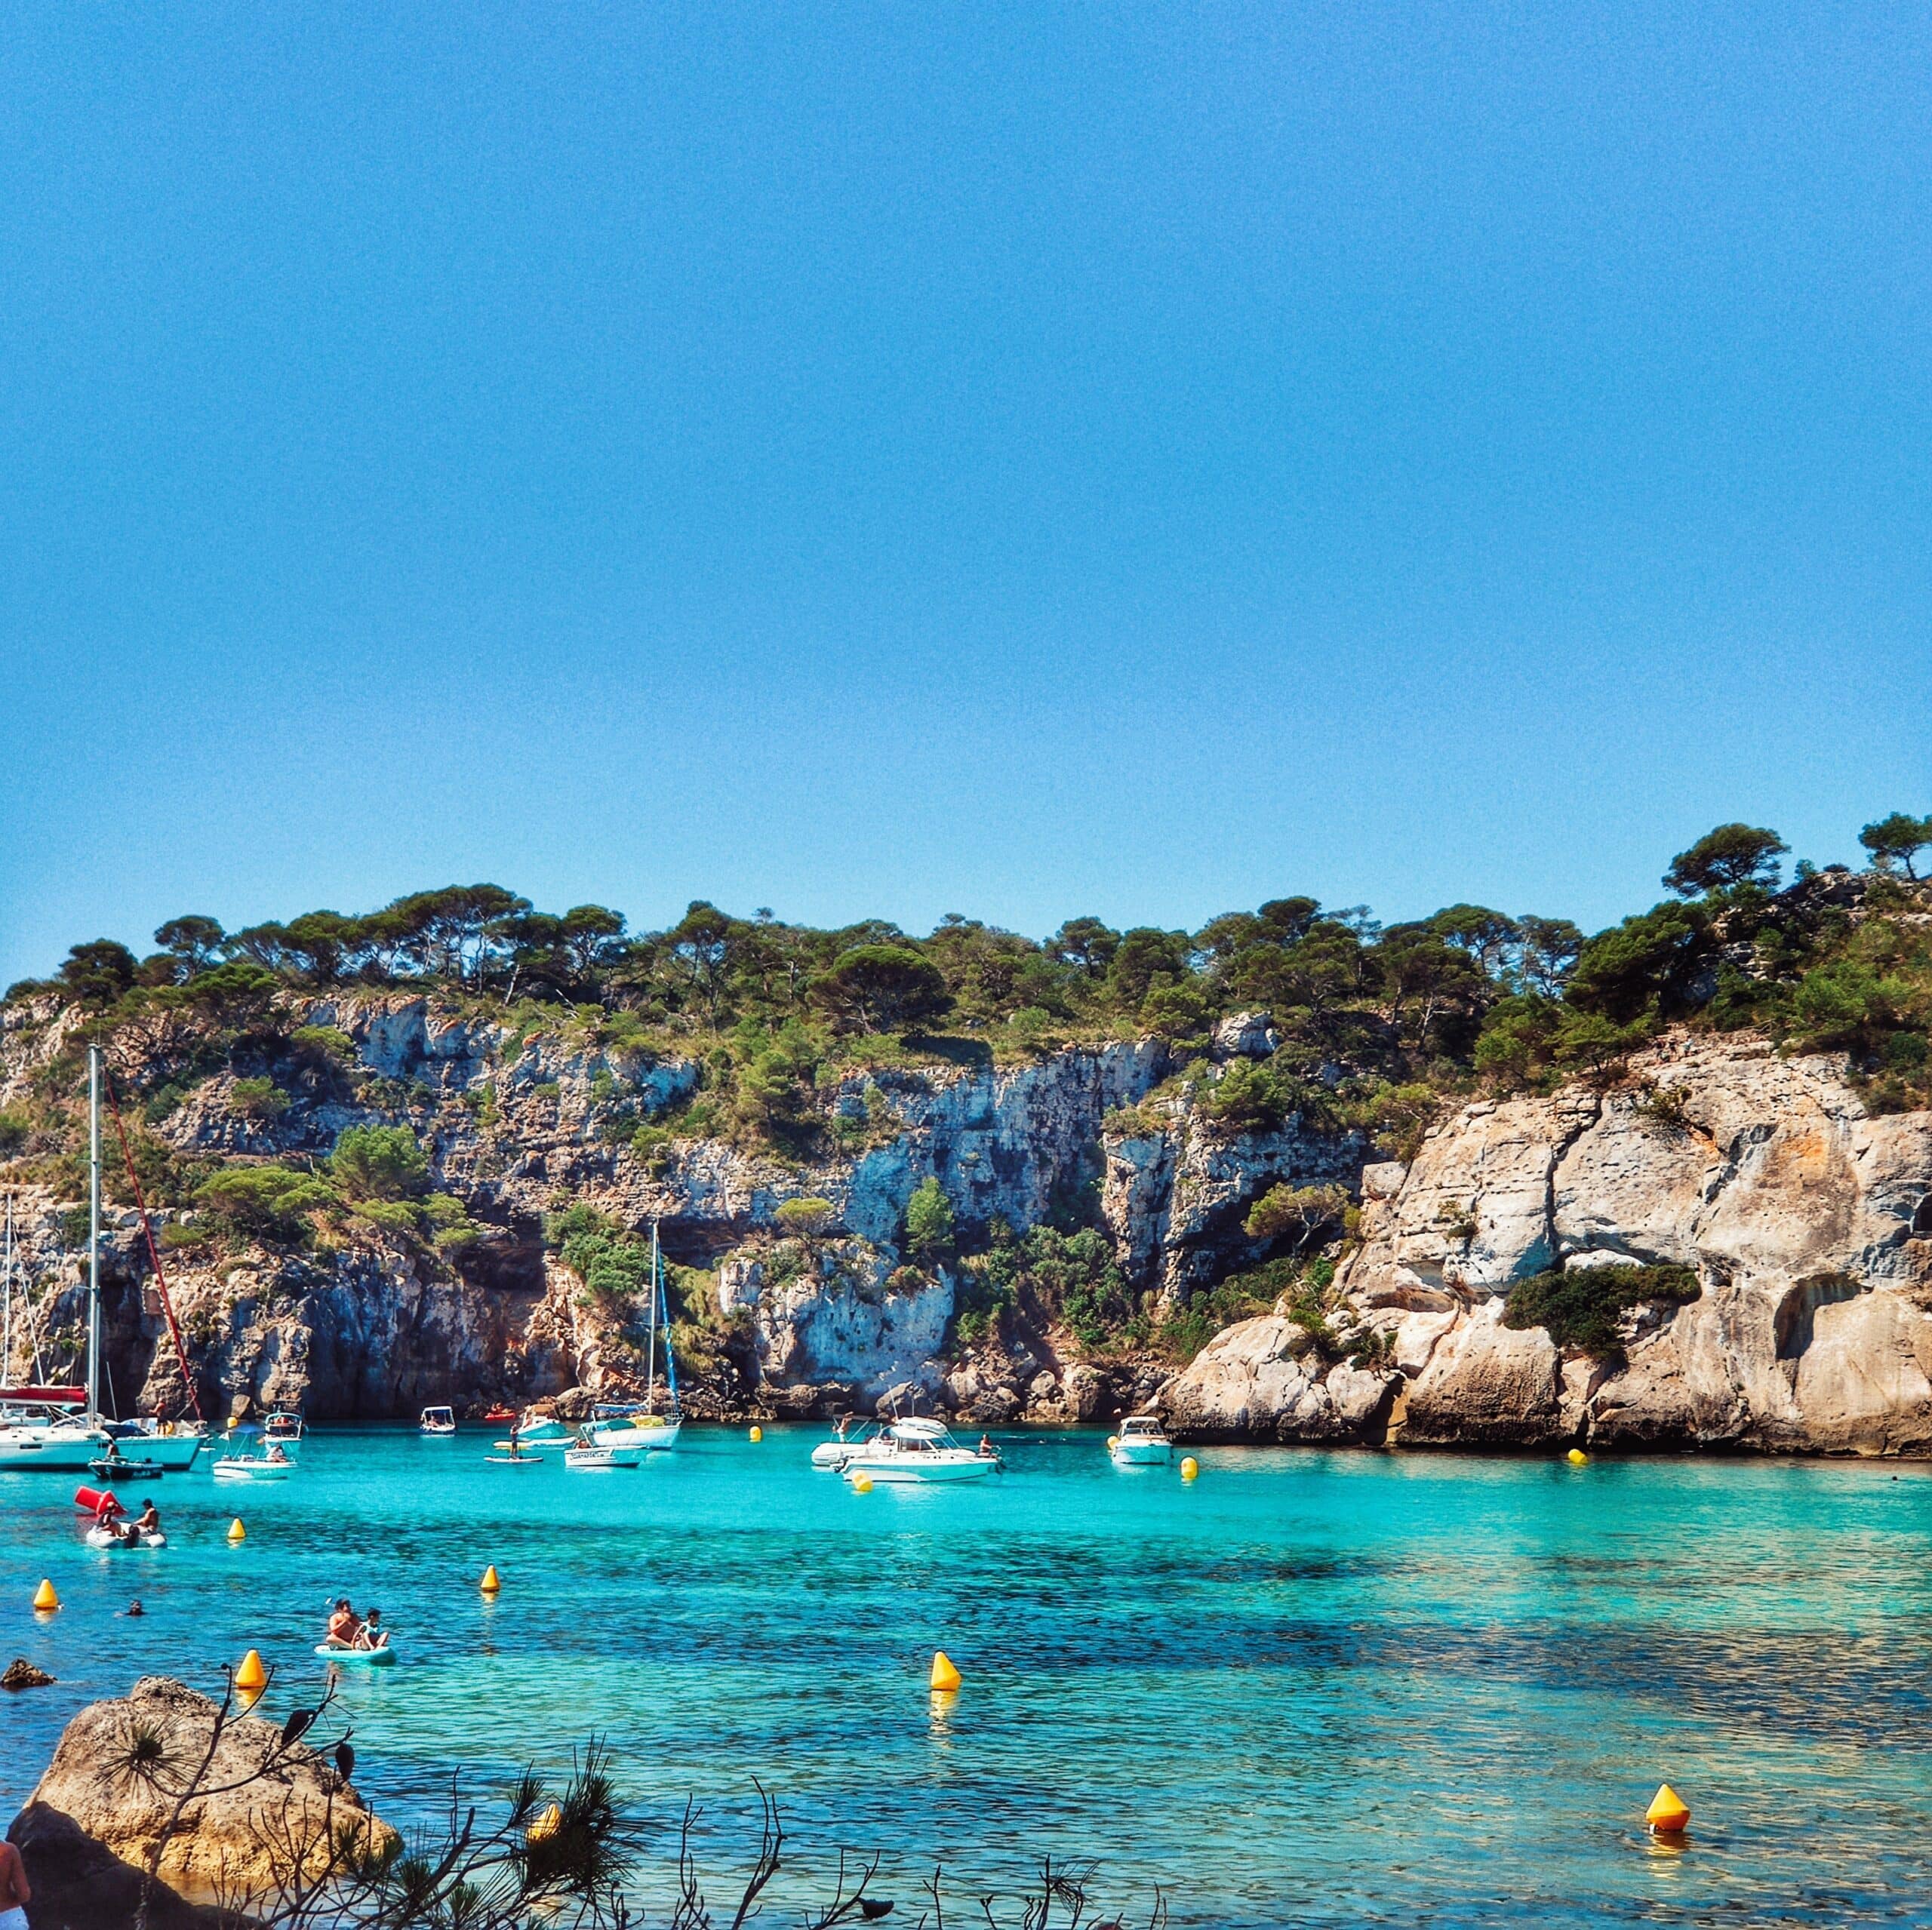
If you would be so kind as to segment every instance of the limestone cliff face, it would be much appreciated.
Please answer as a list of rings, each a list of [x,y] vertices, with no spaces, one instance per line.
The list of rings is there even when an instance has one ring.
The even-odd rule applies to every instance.
[[[1778,1059],[1759,1040],[1678,1039],[1644,1055],[1617,1088],[1468,1105],[1429,1134],[1411,1167],[1371,1166],[1364,1175],[1363,1241],[1342,1277],[1349,1304],[1365,1325],[1387,1336],[1385,1410],[1371,1415],[1364,1434],[1411,1445],[1586,1442],[1611,1447],[1724,1446],[1865,1453],[1921,1452],[1932,1447],[1932,1114],[1869,1117],[1834,1059]],[[1632,1264],[1676,1264],[1695,1269],[1703,1292],[1690,1305],[1642,1309],[1629,1319],[1620,1363],[1561,1353],[1542,1329],[1515,1332],[1502,1323],[1503,1302],[1514,1282],[1540,1271]],[[1275,1324],[1251,1321],[1223,1335],[1173,1390],[1174,1411],[1217,1429],[1281,1348]],[[1291,1438],[1332,1438],[1343,1409],[1324,1384],[1288,1384],[1258,1430]]]
[[[447,1258],[368,1227],[310,1251],[195,1246],[190,1215],[168,1265],[195,1378],[211,1403],[299,1402],[315,1417],[408,1415],[432,1400],[479,1403],[635,1387],[639,1339],[544,1249],[541,1215],[577,1200],[635,1230],[658,1222],[670,1257],[703,1272],[705,1329],[680,1337],[694,1412],[809,1413],[911,1386],[974,1420],[1095,1418],[1159,1395],[1174,1424],[1199,1437],[1420,1444],[1703,1446],[1868,1453],[1932,1451],[1932,1114],[1871,1117],[1833,1059],[1781,1059],[1749,1037],[1677,1037],[1646,1052],[1616,1085],[1466,1105],[1432,1129],[1409,1166],[1380,1163],[1361,1137],[1290,1120],[1276,1132],[1235,1133],[1211,1122],[1156,1040],[1066,1050],[1011,1068],[985,1062],[854,1074],[816,1095],[836,1153],[803,1163],[712,1139],[678,1138],[638,1151],[635,1129],[684,1104],[703,1083],[702,1066],[599,1043],[595,1031],[528,1037],[420,998],[391,995],[303,1005],[297,1023],[339,1028],[357,1062],[287,1074],[287,1111],[252,1117],[226,1071],[199,1078],[151,1129],[191,1159],[319,1161],[349,1124],[406,1120],[429,1154],[433,1186],[457,1199],[485,1237]],[[1070,1203],[1094,1210],[1131,1285],[1165,1310],[1267,1255],[1241,1222],[1270,1185],[1343,1184],[1361,1201],[1361,1236],[1339,1276],[1343,1302],[1321,1345],[1283,1308],[1228,1329],[1177,1377],[1148,1357],[1096,1369],[1061,1333],[1032,1329],[962,1348],[954,1327],[962,1279],[955,1267],[906,1268],[900,1246],[906,1200],[937,1177],[968,1232],[1002,1219],[1021,1232]],[[1501,1320],[1510,1286],[1531,1274],[1638,1262],[1694,1268],[1700,1297],[1632,1316],[1618,1360],[1598,1361]],[[169,1410],[182,1389],[132,1214],[109,1212],[106,1337],[116,1398]],[[38,1329],[60,1368],[81,1329],[82,1274],[68,1197],[29,1187],[19,1195],[26,1272],[43,1293]],[[0,1104],[58,1047],[61,1015],[0,1034]],[[829,1203],[810,1242],[786,1241],[778,1209],[808,1197]],[[1260,1057],[1272,1049],[1266,1022],[1246,1015],[1215,1050]]]

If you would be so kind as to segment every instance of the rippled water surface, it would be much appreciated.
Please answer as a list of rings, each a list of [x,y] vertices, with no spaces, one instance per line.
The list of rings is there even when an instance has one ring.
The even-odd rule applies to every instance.
[[[173,1538],[166,1551],[107,1557],[83,1545],[59,1476],[0,1475],[0,1647],[46,1667],[60,1686],[0,1700],[0,1796],[22,1800],[74,1708],[157,1670],[200,1682],[253,1645],[282,1669],[265,1713],[312,1696],[325,1667],[310,1652],[331,1597],[379,1604],[398,1632],[401,1666],[347,1683],[364,1791],[393,1819],[432,1815],[456,1766],[482,1793],[525,1761],[567,1768],[573,1741],[608,1737],[629,1802],[672,1842],[688,1792],[706,1805],[699,1835],[715,1903],[743,1853],[754,1773],[777,1793],[795,1857],[792,1901],[841,1844],[888,1852],[882,1892],[902,1895],[937,1861],[964,1896],[1022,1882],[1041,1854],[1100,1864],[1100,1897],[1141,1913],[1159,1882],[1180,1922],[1220,1925],[1931,1923],[1932,1474],[1924,1469],[1731,1461],[1593,1462],[1210,1449],[1192,1487],[1171,1471],[1113,1471],[1094,1432],[1008,1440],[1009,1474],[966,1487],[857,1494],[806,1464],[817,1430],[699,1431],[638,1471],[592,1475],[488,1467],[488,1437],[345,1428],[313,1434],[288,1484],[217,1489],[202,1467],[153,1485]],[[1666,1777],[1692,1802],[1694,1832],[1681,1854],[1647,1842],[1641,1812]],[[930,1698],[925,1671],[943,1646],[967,1676],[956,1698]],[[44,1622],[27,1606],[44,1574],[66,1606]],[[491,1561],[506,1585],[493,1606],[475,1586]],[[223,1532],[238,1510],[249,1538],[231,1548]]]

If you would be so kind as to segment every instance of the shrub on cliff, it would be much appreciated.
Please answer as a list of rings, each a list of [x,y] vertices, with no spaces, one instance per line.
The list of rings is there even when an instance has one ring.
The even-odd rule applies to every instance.
[[[912,1194],[906,1209],[905,1237],[906,1249],[921,1262],[928,1265],[951,1253],[955,1238],[955,1215],[950,1203],[936,1177],[928,1176]]]
[[[429,1163],[414,1132],[407,1126],[364,1125],[346,1128],[338,1137],[330,1162],[331,1172],[345,1196],[354,1201],[399,1201],[423,1191],[429,1183]]]
[[[336,1189],[314,1176],[275,1165],[230,1167],[210,1177],[195,1190],[195,1202],[238,1231],[284,1240],[306,1237],[307,1215],[316,1210],[340,1204]]]
[[[1694,1269],[1679,1265],[1611,1265],[1538,1274],[1515,1283],[1507,1296],[1503,1324],[1516,1330],[1543,1326],[1559,1348],[1577,1349],[1602,1360],[1617,1360],[1623,1355],[1621,1323],[1624,1314],[1647,1303],[1689,1304],[1700,1297],[1702,1287]]]

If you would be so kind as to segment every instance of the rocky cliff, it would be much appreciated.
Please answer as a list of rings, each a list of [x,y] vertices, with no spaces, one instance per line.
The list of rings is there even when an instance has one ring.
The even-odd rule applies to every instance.
[[[1833,1058],[1780,1058],[1755,1039],[1678,1037],[1642,1054],[1614,1085],[1466,1105],[1429,1132],[1411,1164],[1369,1166],[1362,1176],[1361,1239],[1340,1278],[1347,1308],[1380,1339],[1385,1357],[1371,1372],[1325,1364],[1304,1329],[1277,1318],[1249,1320],[1226,1332],[1182,1375],[1168,1396],[1175,1416],[1201,1432],[1310,1440],[1373,1439],[1427,1445],[1577,1442],[1613,1448],[1724,1447],[1871,1454],[1923,1452],[1932,1442],[1932,1114],[1869,1114]],[[1510,1289],[1531,1277],[1644,1265],[1690,1268],[1697,1290],[1688,1304],[1636,1306],[1608,1357],[1558,1347],[1544,1329],[1505,1324]]]
[[[300,1403],[315,1418],[410,1415],[421,1405],[635,1391],[643,1363],[637,1308],[591,1292],[545,1234],[546,1216],[577,1204],[632,1234],[656,1223],[678,1274],[678,1352],[690,1409],[718,1415],[823,1412],[909,1387],[974,1420],[1094,1418],[1158,1395],[1174,1424],[1201,1438],[1916,1452],[1932,1439],[1932,1114],[1869,1114],[1838,1059],[1781,1056],[1746,1035],[1675,1034],[1592,1085],[1466,1105],[1441,1117],[1407,1166],[1380,1161],[1364,1136],[1292,1116],[1265,1129],[1233,1130],[1201,1102],[1212,1066],[1185,1074],[1155,1038],[1066,1049],[1005,1065],[983,1053],[820,1075],[811,1151],[746,1135],[641,1130],[689,1107],[706,1066],[565,1024],[529,1034],[432,999],[392,994],[299,1002],[251,1079],[232,1065],[168,1081],[178,1040],[116,1041],[121,1082],[149,1095],[138,1132],[189,1169],[319,1170],[346,1127],[406,1123],[425,1151],[432,1197],[460,1222],[460,1238],[401,1231],[374,1209],[323,1219],[315,1237],[253,1238],[179,1198],[156,1215],[193,1372],[206,1405]],[[1292,1297],[1222,1332],[1186,1369],[1148,1336],[1221,1283],[1284,1250],[1244,1225],[1255,1202],[1276,1185],[1342,1188],[1360,1204],[1324,1310]],[[988,1240],[1053,1222],[1096,1225],[1141,1319],[1103,1345],[1038,1298],[968,1322]],[[1505,1318],[1511,1289],[1527,1279],[1642,1265],[1689,1268],[1694,1298],[1630,1309],[1611,1348],[1589,1351]],[[112,1210],[106,1309],[110,1374],[122,1405],[171,1409],[182,1388],[134,1213]],[[82,1282],[70,1148],[65,1185],[44,1157],[17,1193],[26,1272],[43,1289],[43,1336],[58,1357],[79,1333]],[[73,1047],[73,1012],[10,1007],[0,1050],[0,1108]],[[936,1180],[957,1220],[957,1245],[935,1255],[908,1248],[907,1203]],[[1273,1050],[1266,1021],[1244,1015],[1217,1035],[1221,1066]]]

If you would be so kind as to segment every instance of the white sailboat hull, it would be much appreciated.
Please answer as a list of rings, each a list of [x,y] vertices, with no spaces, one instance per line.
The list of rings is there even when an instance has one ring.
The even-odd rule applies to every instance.
[[[106,1435],[94,1430],[29,1427],[0,1431],[0,1471],[35,1469],[60,1471],[88,1471],[92,1461],[104,1455],[109,1445]]]

